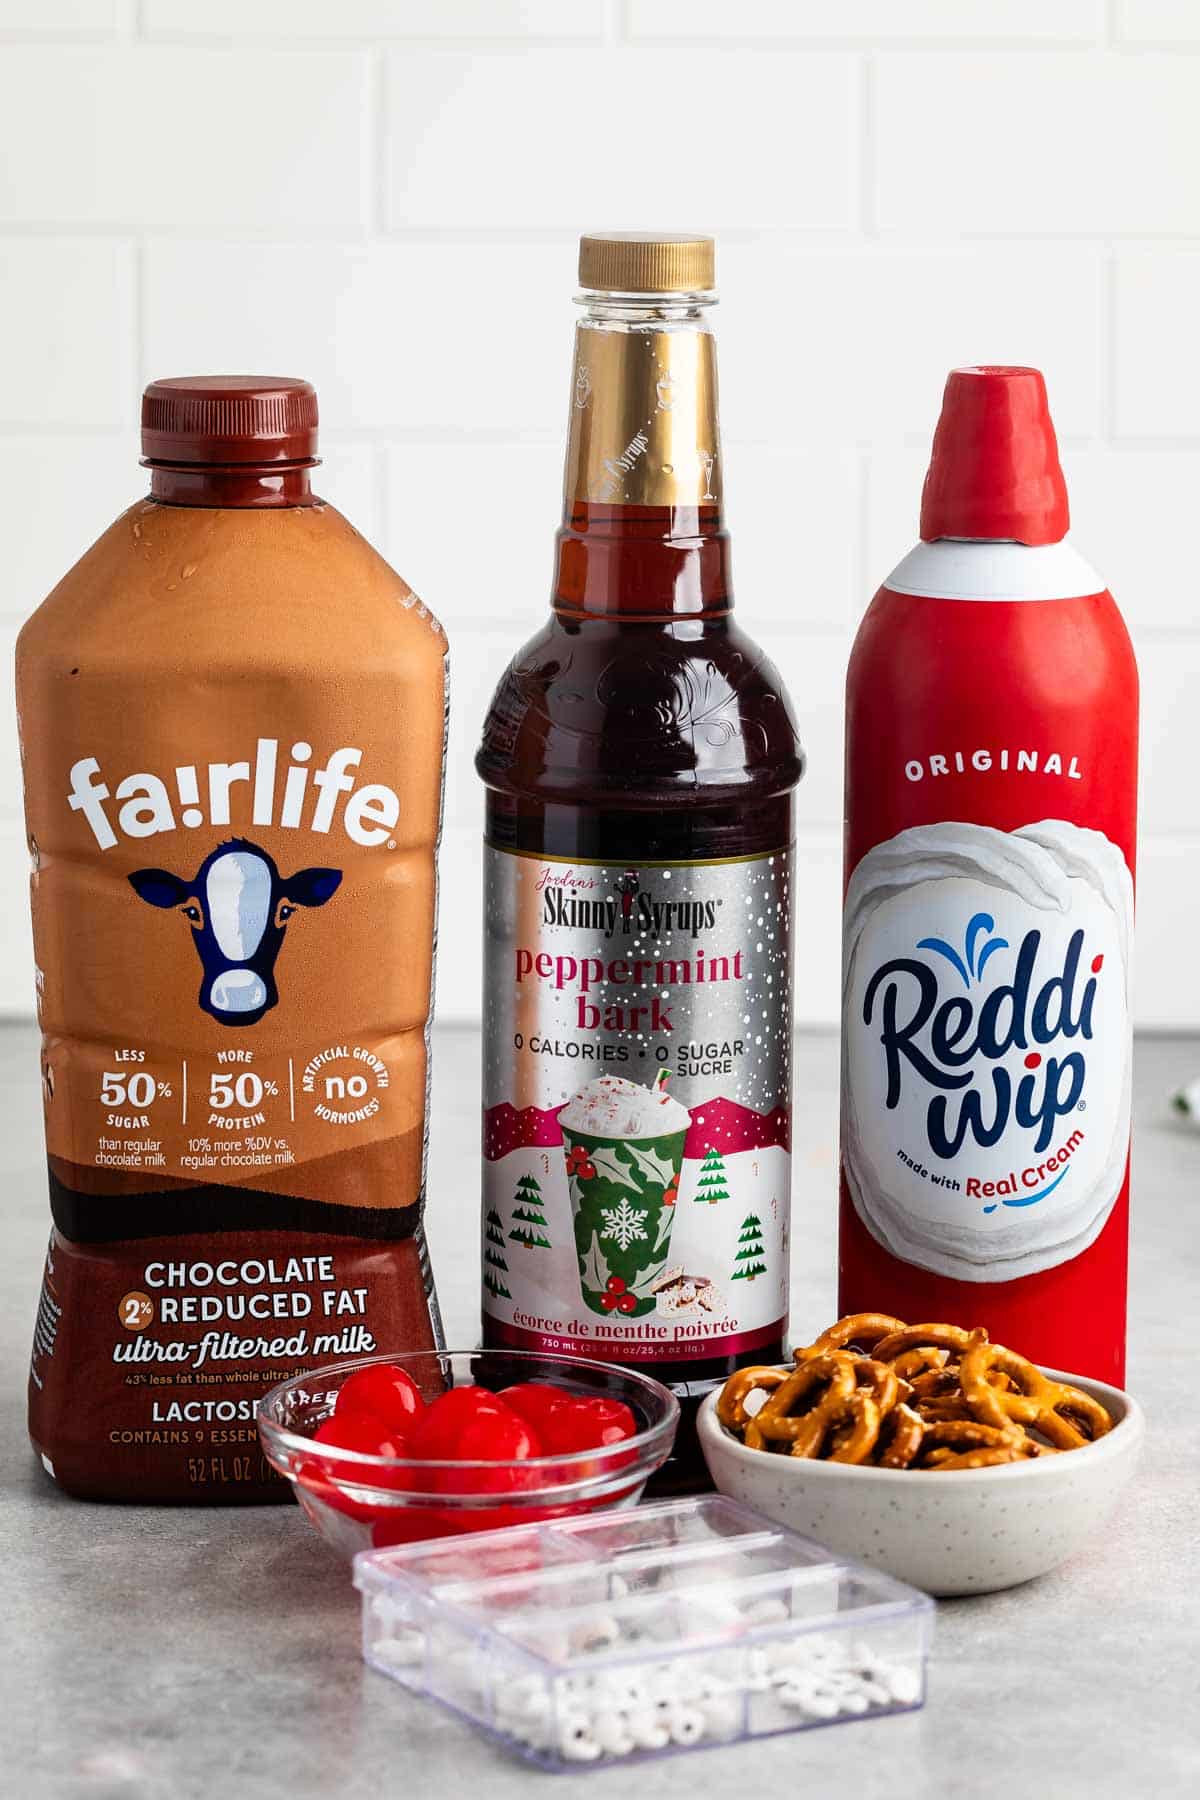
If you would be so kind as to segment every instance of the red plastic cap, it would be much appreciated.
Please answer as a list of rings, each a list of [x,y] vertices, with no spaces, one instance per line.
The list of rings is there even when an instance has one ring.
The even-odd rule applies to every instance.
[[[141,424],[143,462],[225,467],[233,465],[312,464],[317,460],[318,409],[316,391],[309,382],[295,378],[260,376],[213,376],[164,379],[150,383],[143,394]]]
[[[1068,499],[1042,373],[1032,368],[983,366],[954,369],[948,378],[922,497],[920,536],[925,542],[945,538],[1012,540],[1031,546],[1061,541],[1069,527]]]

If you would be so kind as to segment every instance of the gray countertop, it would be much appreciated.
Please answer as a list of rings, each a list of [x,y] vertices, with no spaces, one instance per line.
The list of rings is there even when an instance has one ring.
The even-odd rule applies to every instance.
[[[293,1507],[174,1509],[101,1506],[63,1498],[35,1465],[24,1433],[25,1375],[47,1218],[34,1034],[28,1027],[0,1028],[0,1148],[6,1180],[0,1314],[5,1366],[0,1524],[5,1550],[5,1698],[0,1793],[28,1800],[182,1800],[219,1795],[244,1800],[388,1800],[388,1796],[525,1796],[551,1781],[367,1669],[358,1658],[358,1605],[347,1572]],[[1200,1280],[1200,1138],[1170,1124],[1164,1097],[1200,1067],[1200,1043],[1158,1039],[1141,1042],[1136,1067],[1130,1385],[1147,1407],[1150,1431],[1142,1472],[1103,1538],[1057,1573],[1019,1590],[939,1606],[928,1704],[921,1713],[585,1775],[590,1800],[636,1789],[643,1796],[803,1791],[815,1796],[1026,1796],[1164,1796],[1200,1792],[1197,1692],[1200,1603],[1197,1524],[1200,1429],[1196,1382]],[[445,1030],[436,1035],[429,1227],[449,1341],[470,1346],[477,1330],[476,1035]],[[830,1320],[834,1305],[836,1047],[832,1037],[808,1036],[798,1044],[792,1322],[809,1333]]]

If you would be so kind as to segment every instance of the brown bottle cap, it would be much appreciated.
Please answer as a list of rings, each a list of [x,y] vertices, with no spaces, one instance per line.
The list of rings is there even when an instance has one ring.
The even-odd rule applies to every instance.
[[[629,232],[587,234],[580,239],[578,279],[584,289],[622,293],[707,292],[713,288],[715,279],[715,241],[711,237],[694,234],[662,234]]]
[[[314,387],[303,379],[265,376],[200,376],[154,380],[144,390],[141,418],[142,462],[214,466],[280,464],[313,464],[317,459],[318,404]]]

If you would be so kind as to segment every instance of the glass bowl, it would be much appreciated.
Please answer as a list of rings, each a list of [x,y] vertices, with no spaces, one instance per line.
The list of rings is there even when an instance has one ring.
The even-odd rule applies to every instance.
[[[277,1385],[258,1402],[257,1421],[264,1454],[273,1467],[291,1483],[299,1503],[318,1532],[342,1554],[636,1504],[649,1478],[669,1456],[679,1419],[678,1401],[661,1383],[634,1370],[591,1360],[537,1353],[495,1349],[464,1352],[434,1351],[379,1355],[334,1363]],[[312,1434],[332,1414],[340,1387],[354,1372],[380,1362],[406,1369],[428,1402],[452,1386],[475,1384],[495,1391],[517,1382],[543,1381],[585,1398],[605,1397],[628,1405],[639,1425],[636,1435],[611,1445],[517,1461],[441,1461],[389,1458],[315,1442]]]

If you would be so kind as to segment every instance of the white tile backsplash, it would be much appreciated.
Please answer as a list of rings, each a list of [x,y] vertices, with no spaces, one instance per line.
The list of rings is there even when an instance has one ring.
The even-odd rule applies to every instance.
[[[277,49],[168,48],[141,44],[100,47],[7,45],[0,57],[0,226],[144,228],[190,234],[216,228],[262,233],[356,231],[364,225],[368,64],[362,50],[329,50],[318,56]]]
[[[324,463],[317,483],[419,591],[452,636],[453,708],[445,836],[439,1011],[447,1019],[477,1016],[480,789],[472,763],[483,709],[509,655],[539,627],[552,581],[573,320],[574,234],[594,227],[692,226],[720,231],[722,408],[739,614],[790,685],[810,763],[799,797],[798,1018],[830,1023],[837,1013],[842,678],[853,627],[874,588],[914,539],[928,443],[947,369],[960,361],[1025,360],[1045,368],[1071,490],[1074,537],[1121,599],[1141,654],[1145,730],[1137,1009],[1148,1025],[1200,1026],[1200,986],[1175,955],[1200,890],[1200,594],[1191,539],[1200,475],[1200,185],[1200,8],[1182,0],[766,0],[340,0],[0,0],[0,485],[8,517],[0,611],[4,655],[21,620],[116,513],[145,489],[135,437],[140,384],[168,372],[251,369],[307,374],[321,393]],[[28,1012],[32,988],[12,706],[0,699],[0,1012]]]
[[[1200,249],[1159,245],[1152,250],[1122,251],[1116,258],[1114,273],[1114,329],[1120,353],[1115,357],[1114,429],[1118,438],[1194,438],[1200,444],[1200,360],[1195,353],[1196,320],[1200,314]]]
[[[378,41],[411,40],[525,40],[533,38],[601,41],[604,34],[605,0],[435,0],[324,0],[202,0],[142,0],[142,15],[148,36],[191,39],[222,38],[240,41],[285,40],[295,43],[350,39]]]
[[[1102,37],[1104,22],[1104,0],[980,0],[836,0],[755,0],[752,6],[730,4],[728,0],[628,0],[631,34],[636,38],[807,41],[849,41],[868,46],[881,41],[929,44],[977,40],[1040,43],[1068,41],[1090,43]],[[1188,0],[1175,0],[1180,11]]]
[[[1117,41],[1133,44],[1194,44],[1200,41],[1200,11],[1193,0],[1114,0]]]
[[[134,0],[0,0],[0,38],[10,33],[15,37],[55,37],[61,34],[81,38],[102,38],[114,35],[123,29],[131,19]]]
[[[882,229],[956,238],[989,233],[1130,236],[1200,233],[1200,186],[1193,177],[1200,124],[1195,64],[1185,55],[991,52],[921,55],[883,52],[878,56],[876,142],[888,148],[879,161],[878,217]]]
[[[1024,362],[1045,368],[1060,432],[1087,436],[1099,429],[1103,266],[1101,254],[1090,246],[903,250],[877,245],[816,251],[775,235],[722,245],[719,271],[723,300],[715,321],[721,336],[722,424],[732,445],[743,438],[810,447],[915,439],[927,448],[948,368],[966,362]]]
[[[0,237],[0,293],[3,297],[3,329],[0,333],[0,428],[108,427],[136,421],[139,398],[136,367],[135,250],[125,239],[49,238],[21,239]]]
[[[146,486],[143,473],[136,465],[136,438],[132,428],[120,433],[104,432],[88,436],[57,434],[35,437],[0,435],[0,485],[4,511],[18,526],[7,531],[3,562],[0,566],[0,627],[17,627],[45,598],[69,568]],[[11,669],[6,664],[1,692],[11,689]]]
[[[517,53],[390,52],[388,58],[385,219],[390,228],[467,229],[595,228],[599,221],[652,230],[663,217],[664,191],[672,195],[670,210],[700,209],[706,229],[786,228],[826,232],[847,231],[854,226],[858,187],[858,70],[850,56],[703,50],[533,50]]]
[[[515,243],[481,246],[464,243],[284,244],[154,241],[146,248],[144,366],[148,378],[182,368],[264,368],[305,375],[317,385],[323,423],[334,430],[423,432],[460,438],[483,432],[513,435],[531,431],[558,438],[568,395],[573,319],[574,254],[566,239],[559,245]]]

